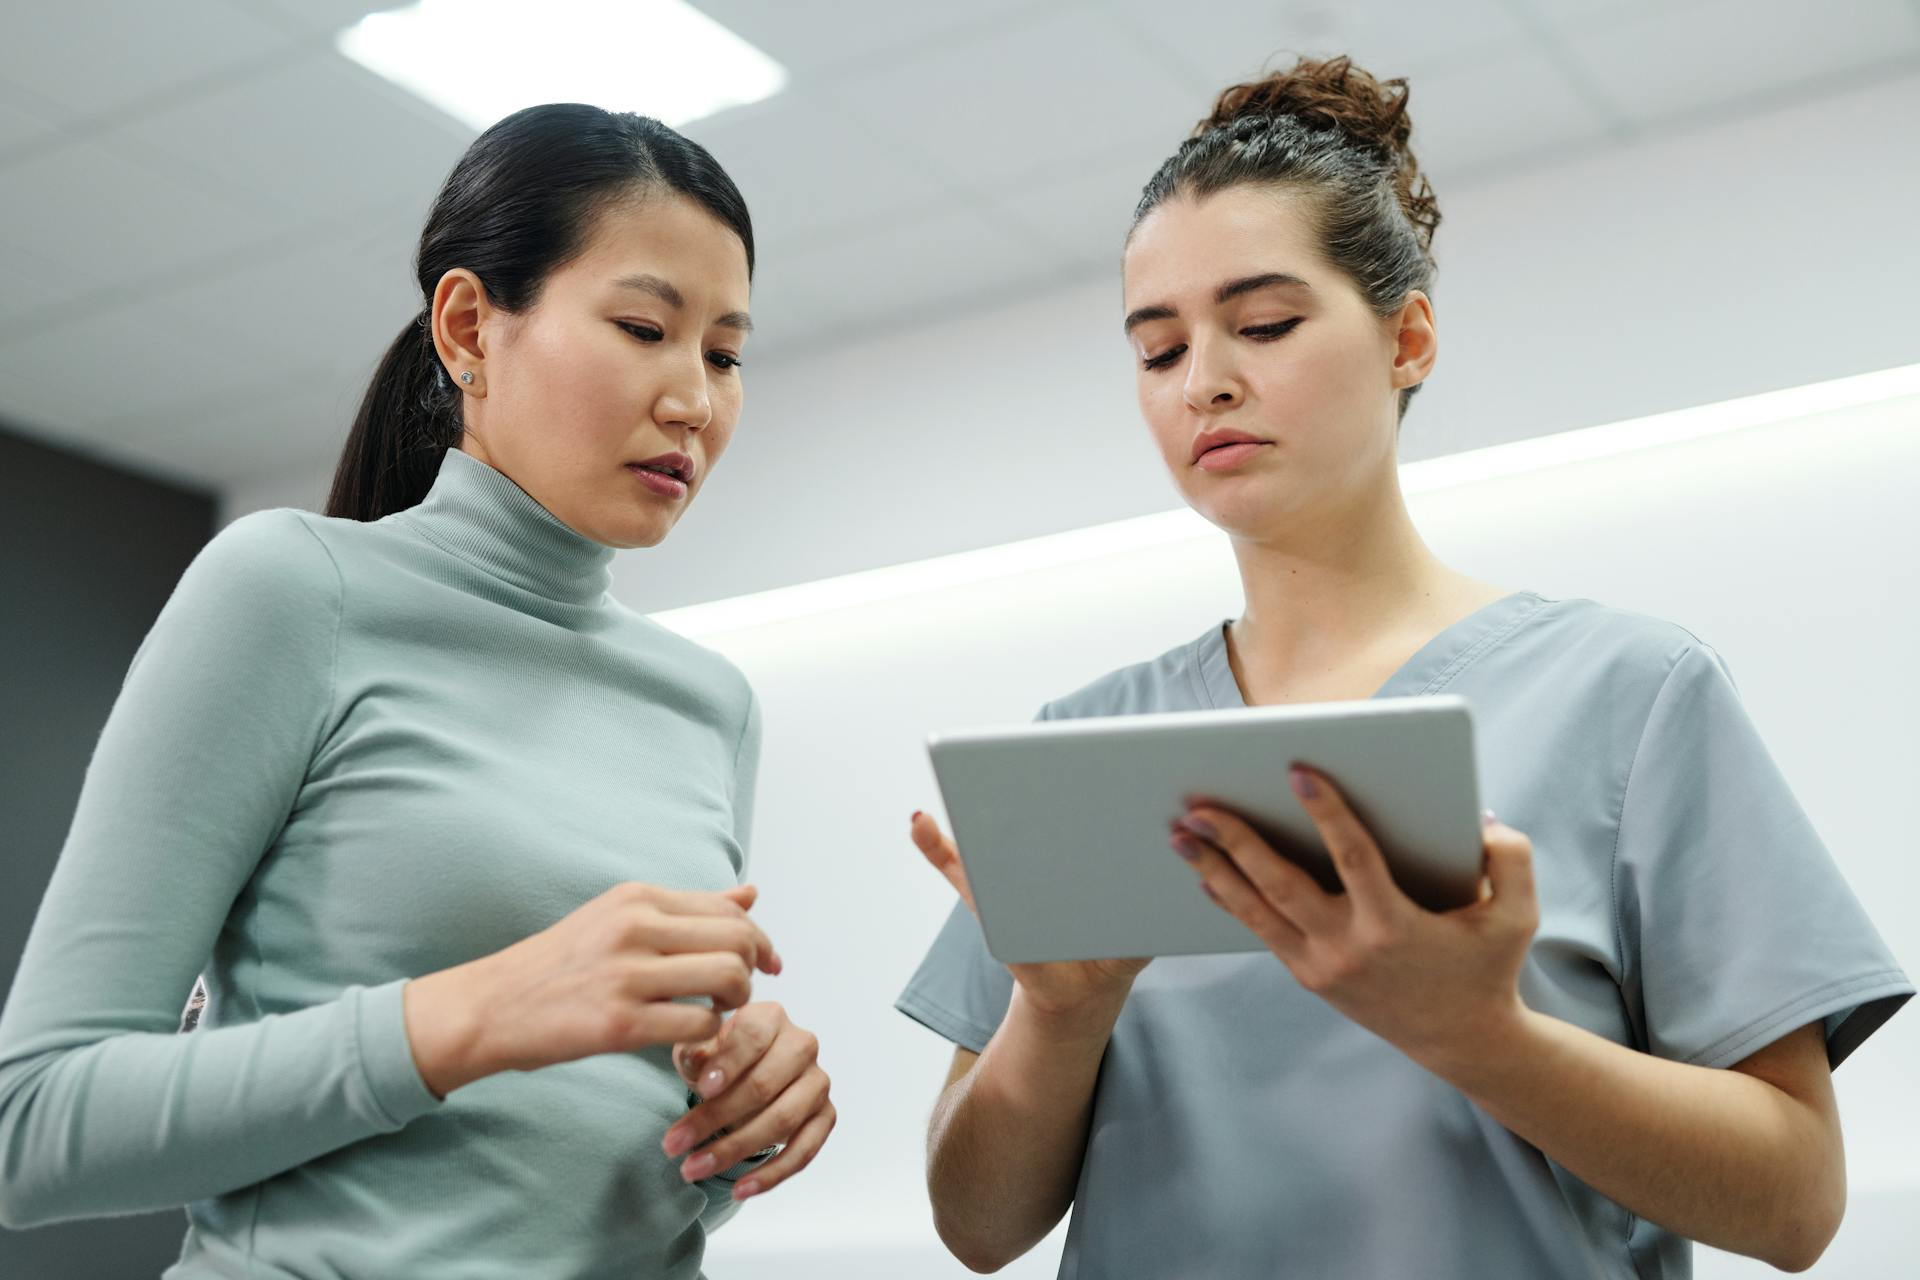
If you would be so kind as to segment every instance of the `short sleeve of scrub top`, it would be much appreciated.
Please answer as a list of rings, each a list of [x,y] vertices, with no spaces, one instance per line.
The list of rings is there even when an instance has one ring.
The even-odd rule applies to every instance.
[[[1710,1068],[1729,1067],[1799,1026],[1821,1021],[1836,1067],[1914,992],[1762,743],[1718,654],[1680,627],[1624,610],[1519,591],[1454,624],[1414,655],[1374,696],[1459,693],[1472,703],[1483,801],[1532,840],[1541,922],[1520,980],[1528,1006],[1644,1052]],[[1104,1058],[1060,1276],[1073,1279],[1115,1275],[1487,1276],[1675,1278],[1691,1274],[1689,1243],[1626,1212],[1485,1116],[1461,1094],[1297,986],[1274,956],[1159,957],[1139,976]],[[980,1052],[1006,1013],[1013,980],[987,952],[973,916],[958,902],[895,1006],[957,1045]],[[1192,642],[1048,704],[1041,718],[1244,707],[1219,625]]]

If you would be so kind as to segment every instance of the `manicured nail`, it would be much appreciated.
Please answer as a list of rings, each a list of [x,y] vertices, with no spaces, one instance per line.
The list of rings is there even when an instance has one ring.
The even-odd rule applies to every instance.
[[[1180,825],[1194,834],[1204,839],[1212,840],[1217,838],[1217,831],[1211,824],[1200,818],[1188,816],[1181,819]]]
[[[755,1180],[749,1179],[736,1185],[733,1196],[737,1200],[743,1200],[758,1194],[761,1189],[760,1184]]]
[[[1301,799],[1312,799],[1318,795],[1318,784],[1309,772],[1299,767],[1290,769],[1290,782],[1293,790]]]
[[[689,1181],[695,1181],[707,1177],[714,1171],[715,1159],[710,1153],[703,1152],[689,1158],[682,1166],[683,1177]]]
[[[716,1067],[702,1075],[696,1087],[698,1091],[704,1099],[710,1099],[721,1092],[725,1079],[723,1071]]]
[[[912,814],[910,820],[915,821],[922,816],[923,811],[915,810]]]
[[[694,1142],[694,1134],[690,1127],[682,1126],[675,1126],[668,1131],[663,1142],[663,1148],[666,1154],[671,1157],[677,1156],[691,1148]]]
[[[1172,848],[1184,859],[1190,862],[1196,861],[1199,856],[1199,848],[1187,834],[1181,833],[1174,836],[1171,842]]]
[[[1482,811],[1483,826],[1493,826],[1498,820],[1493,810],[1489,808]]]

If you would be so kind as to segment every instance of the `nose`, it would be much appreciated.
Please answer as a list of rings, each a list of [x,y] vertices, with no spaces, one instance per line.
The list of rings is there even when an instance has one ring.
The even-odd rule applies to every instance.
[[[679,428],[697,431],[705,428],[713,420],[704,355],[695,350],[690,359],[676,360],[666,366],[664,381],[659,387],[653,407],[653,418],[662,428]]]
[[[1243,398],[1243,392],[1227,344],[1211,342],[1196,336],[1190,345],[1186,379],[1183,385],[1183,395],[1188,406],[1198,413],[1215,413],[1237,406]]]

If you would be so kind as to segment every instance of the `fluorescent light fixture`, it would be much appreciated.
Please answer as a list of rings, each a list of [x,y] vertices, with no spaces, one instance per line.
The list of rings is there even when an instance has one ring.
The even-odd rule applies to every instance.
[[[408,7],[372,13],[336,36],[339,52],[480,131],[520,108],[547,102],[587,102],[610,110],[638,112],[677,126],[730,107],[765,99],[786,85],[785,68],[683,0],[423,0]]]
[[[654,620],[689,637],[714,635],[836,610],[1219,534],[1218,530],[1188,508],[1181,509],[655,613]],[[1920,396],[1920,364],[1916,364],[1473,450],[1401,465],[1402,490],[1409,494],[1430,492],[1910,396]]]

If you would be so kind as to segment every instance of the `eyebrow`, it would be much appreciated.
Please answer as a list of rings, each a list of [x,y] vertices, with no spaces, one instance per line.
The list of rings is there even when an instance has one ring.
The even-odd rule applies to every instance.
[[[685,306],[684,296],[668,281],[652,274],[633,274],[616,279],[613,283],[616,288],[629,289],[647,293],[660,299],[677,310]],[[745,311],[732,311],[721,316],[714,321],[715,326],[738,330],[744,333],[751,333],[753,326],[750,318]]]
[[[1214,302],[1222,304],[1242,295],[1270,287],[1294,287],[1311,291],[1309,283],[1298,276],[1282,272],[1266,272],[1229,281],[1223,284],[1215,291]],[[1171,306],[1160,304],[1136,309],[1125,318],[1124,331],[1130,334],[1135,327],[1146,322],[1177,317],[1177,311]]]

